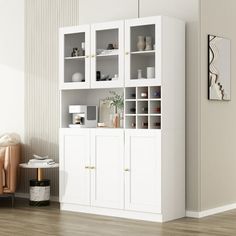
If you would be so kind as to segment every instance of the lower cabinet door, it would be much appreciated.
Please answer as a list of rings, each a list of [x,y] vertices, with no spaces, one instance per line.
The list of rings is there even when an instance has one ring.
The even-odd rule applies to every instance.
[[[124,130],[98,129],[93,129],[91,132],[91,136],[92,154],[91,159],[92,167],[95,167],[91,171],[91,206],[114,208],[119,209],[124,209],[124,173],[123,169],[124,163]]]
[[[89,166],[90,162],[90,133],[89,129],[61,129],[60,132],[60,198],[61,202],[66,203],[72,203],[84,205],[90,205],[90,171],[87,167]]]
[[[157,213],[161,213],[161,130],[125,130],[125,209],[129,210],[145,212]]]

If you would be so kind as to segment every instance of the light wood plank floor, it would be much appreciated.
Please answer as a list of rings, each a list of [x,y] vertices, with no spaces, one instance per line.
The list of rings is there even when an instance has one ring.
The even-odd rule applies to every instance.
[[[30,207],[26,201],[21,199],[16,199],[16,205],[13,210],[10,206],[10,201],[7,199],[0,199],[0,236],[36,236],[41,235],[78,236],[193,236],[197,235],[204,236],[208,235],[215,236],[236,236],[236,210],[201,219],[194,219],[186,218],[162,224],[116,218],[85,214],[66,212],[60,212],[58,204],[54,203],[49,207]]]

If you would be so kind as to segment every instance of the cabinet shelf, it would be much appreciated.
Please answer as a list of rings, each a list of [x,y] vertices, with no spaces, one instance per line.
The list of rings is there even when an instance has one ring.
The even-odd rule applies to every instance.
[[[152,113],[150,114],[148,115],[150,116],[161,116],[161,113]]]
[[[142,98],[144,99],[140,98],[136,100],[139,101],[148,101],[150,99],[146,98]]]
[[[148,51],[134,51],[129,54],[134,55],[141,55],[145,56],[152,55],[155,53],[155,50],[150,50]]]
[[[97,54],[96,57],[117,57],[118,55],[118,53],[114,54]]]
[[[79,56],[75,57],[66,57],[63,59],[68,60],[75,60],[84,59],[87,57],[83,56]]]
[[[161,98],[151,98],[148,100],[153,101],[161,101]]]
[[[136,101],[136,99],[126,99],[126,101]]]

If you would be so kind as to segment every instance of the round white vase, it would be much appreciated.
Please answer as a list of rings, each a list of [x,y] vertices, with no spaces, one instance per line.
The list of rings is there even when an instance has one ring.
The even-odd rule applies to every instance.
[[[72,77],[72,82],[82,82],[82,81],[84,78],[83,74],[78,72],[77,72],[73,74]]]

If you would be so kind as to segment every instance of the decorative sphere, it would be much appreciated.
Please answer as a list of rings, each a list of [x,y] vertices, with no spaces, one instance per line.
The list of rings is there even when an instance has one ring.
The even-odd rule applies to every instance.
[[[82,81],[84,78],[83,74],[78,72],[77,72],[73,74],[72,77],[72,82],[82,82]]]

